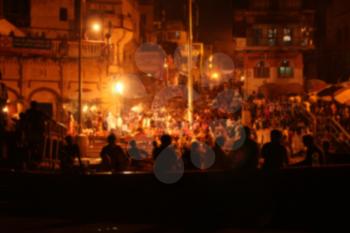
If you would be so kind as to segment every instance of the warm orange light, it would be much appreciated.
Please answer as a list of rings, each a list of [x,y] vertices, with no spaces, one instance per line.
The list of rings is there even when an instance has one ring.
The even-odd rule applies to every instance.
[[[100,32],[102,28],[101,24],[98,22],[94,22],[93,24],[92,22],[91,29],[95,32]]]
[[[1,110],[5,113],[8,113],[9,111],[9,110],[7,106],[6,106]]]
[[[113,88],[114,93],[121,94],[123,93],[124,87],[122,83],[121,82],[117,82],[117,84],[116,82]]]
[[[84,105],[82,110],[83,110],[84,113],[87,113],[89,109],[88,105]]]
[[[211,78],[214,80],[218,80],[220,78],[220,74],[218,72],[214,72],[213,74],[212,72]]]

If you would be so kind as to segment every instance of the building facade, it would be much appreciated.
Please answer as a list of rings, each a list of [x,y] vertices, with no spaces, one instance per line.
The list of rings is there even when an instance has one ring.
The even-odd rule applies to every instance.
[[[139,25],[140,17],[137,0],[88,0],[84,1],[74,0],[0,0],[4,19],[23,35],[21,37],[12,31],[8,33],[0,33],[0,70],[3,82],[9,89],[9,108],[12,115],[24,110],[32,100],[38,101],[42,107],[55,119],[63,121],[68,111],[77,112],[78,84],[78,62],[79,18],[82,18],[82,55],[83,103],[87,106],[92,106],[99,111],[110,108],[114,105],[110,86],[118,76],[128,73],[136,72],[135,64],[133,56],[140,42],[140,29]],[[25,4],[25,9],[21,3]]]
[[[350,46],[349,42],[350,36],[350,1],[331,0],[326,3],[328,3],[324,17],[326,22],[325,39],[322,45],[323,51],[320,66],[320,71],[323,75],[322,78],[330,82],[348,81],[350,78],[350,52],[349,54]]]
[[[244,88],[247,93],[260,92],[274,86],[276,90],[283,92],[300,92],[303,88],[305,78],[305,69],[304,58],[306,54],[315,49],[313,37],[314,27],[314,11],[310,2],[306,0],[251,0],[249,1],[238,1],[234,8],[234,16],[233,33],[235,44],[235,58],[236,78],[244,82]]]

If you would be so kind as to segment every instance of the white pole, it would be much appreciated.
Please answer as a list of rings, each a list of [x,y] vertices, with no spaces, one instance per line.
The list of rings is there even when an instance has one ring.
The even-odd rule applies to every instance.
[[[188,119],[191,127],[192,127],[193,121],[193,85],[192,66],[192,49],[193,37],[192,8],[192,0],[188,0],[189,20],[188,40],[188,84],[187,82],[188,88]]]

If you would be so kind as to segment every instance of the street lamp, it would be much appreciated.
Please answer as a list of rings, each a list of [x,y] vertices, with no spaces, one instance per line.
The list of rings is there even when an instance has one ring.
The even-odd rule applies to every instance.
[[[3,113],[8,113],[9,111],[8,107],[6,106],[2,109]]]
[[[218,72],[214,72],[211,74],[211,78],[214,80],[218,80],[220,78],[220,74]]]
[[[91,25],[91,27],[92,31],[97,32],[95,33],[101,32],[102,27],[100,23],[98,22],[93,22]]]
[[[124,87],[123,83],[119,82],[118,82],[114,84],[113,88],[113,92],[120,95],[123,94]]]

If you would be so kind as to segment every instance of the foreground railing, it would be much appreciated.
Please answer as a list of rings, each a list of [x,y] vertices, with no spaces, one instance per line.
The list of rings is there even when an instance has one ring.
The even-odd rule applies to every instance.
[[[55,169],[59,163],[60,159],[60,149],[64,141],[64,137],[66,136],[67,130],[66,126],[63,124],[59,122],[52,120],[48,120],[45,124],[45,131],[43,149],[42,162],[46,165],[51,169]]]

